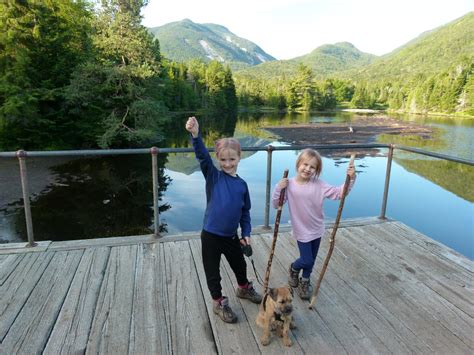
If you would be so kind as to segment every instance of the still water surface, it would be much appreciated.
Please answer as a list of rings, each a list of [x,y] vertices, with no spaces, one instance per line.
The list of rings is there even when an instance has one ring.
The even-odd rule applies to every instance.
[[[150,233],[152,220],[151,162],[149,156],[130,156],[132,157],[91,158],[57,162],[49,161],[46,175],[39,175],[31,184],[39,184],[31,206],[36,240],[64,240]],[[395,151],[386,216],[404,223],[474,260],[474,180],[474,168],[408,153]],[[160,216],[165,234],[200,230],[205,206],[204,180],[193,154],[160,154]],[[329,115],[285,115],[265,114],[258,117],[242,116],[236,119],[208,118],[200,121],[207,147],[211,146],[216,139],[223,136],[236,136],[243,146],[289,145],[261,128],[268,126],[295,123],[349,123],[356,118],[353,113],[340,113]],[[435,128],[433,140],[423,140],[416,137],[381,137],[379,141],[399,143],[473,160],[474,121],[454,122],[450,119],[398,116],[400,120],[411,121]],[[369,156],[359,157],[356,161],[357,181],[345,204],[343,218],[378,216],[381,210],[386,164],[386,150],[382,149]],[[252,203],[252,225],[264,224],[266,166],[267,152],[245,152],[237,173],[246,180],[250,188]],[[0,202],[0,241],[12,241],[27,240],[20,198],[11,197]],[[334,185],[343,184],[348,158],[324,156],[321,178]],[[272,187],[280,179],[284,169],[288,168],[293,176],[297,151],[275,151],[273,155]],[[165,147],[189,147],[187,135],[183,128],[186,117],[181,117],[169,126]],[[0,189],[8,189],[19,182],[12,176],[1,177],[5,162],[0,159]],[[328,219],[335,219],[339,201],[326,201],[325,214]],[[282,215],[282,223],[290,222],[286,207]],[[270,224],[274,221],[275,211],[271,209]],[[33,161],[28,166],[41,166],[41,162]]]

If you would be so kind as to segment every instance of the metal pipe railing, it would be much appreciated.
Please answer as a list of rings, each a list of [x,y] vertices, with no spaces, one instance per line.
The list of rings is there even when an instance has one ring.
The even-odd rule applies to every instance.
[[[159,238],[159,186],[158,171],[157,154],[159,153],[159,149],[156,147],[151,147],[150,151],[152,155],[152,165],[153,187],[153,193],[154,227],[154,236]]]
[[[454,157],[448,155],[427,151],[420,149],[406,146],[398,145],[393,145],[394,148],[402,150],[419,154],[437,158],[450,161],[468,165],[472,166],[474,165],[474,161],[460,158]]]
[[[26,157],[26,152],[20,149],[16,154],[18,158],[19,162],[20,170],[20,175],[22,188],[22,192],[24,204],[24,208],[25,216],[27,231],[28,243],[28,247],[33,247],[37,245],[37,244],[34,240],[33,225],[31,212],[30,199],[29,186],[27,170]]]
[[[163,153],[182,153],[193,152],[193,148],[154,148],[126,149],[86,150],[48,151],[29,151],[20,150],[16,152],[0,152],[0,158],[18,158],[19,162],[23,197],[28,239],[28,246],[33,246],[37,245],[34,240],[33,226],[30,202],[30,198],[26,159],[30,157],[87,156],[109,156],[116,155],[151,154],[152,158],[153,190],[154,228],[154,235],[159,238],[159,187],[157,155]],[[269,225],[269,216],[271,185],[272,155],[273,151],[301,150],[306,148],[310,148],[320,150],[343,150],[354,151],[358,149],[375,148],[388,148],[386,175],[383,196],[381,213],[379,218],[385,219],[389,188],[390,184],[391,168],[394,150],[397,149],[473,166],[474,161],[459,158],[415,148],[390,144],[336,144],[332,145],[307,145],[285,146],[275,147],[270,145],[266,147],[243,147],[241,151],[267,151],[266,199],[265,205],[264,228],[271,229]],[[208,149],[210,152],[214,151],[213,147]]]
[[[392,160],[393,156],[394,146],[390,144],[387,159],[386,175],[385,180],[384,191],[382,203],[381,213],[379,217],[381,219],[386,219],[386,210],[388,195],[390,181],[391,171]]]
[[[264,217],[264,224],[263,228],[268,230],[272,228],[269,225],[269,217],[270,205],[271,183],[272,161],[272,153],[274,149],[275,148],[271,145],[270,144],[267,148],[267,159],[266,192],[265,208]]]

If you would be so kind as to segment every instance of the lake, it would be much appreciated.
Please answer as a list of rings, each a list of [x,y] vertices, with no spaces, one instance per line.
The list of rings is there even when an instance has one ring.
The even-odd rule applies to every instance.
[[[152,229],[152,207],[151,165],[149,156],[122,156],[79,159],[28,159],[28,167],[33,196],[32,213],[36,240],[64,240],[150,233]],[[394,155],[386,215],[402,222],[474,260],[474,167],[463,165],[396,150]],[[159,158],[160,204],[160,220],[164,234],[200,230],[205,206],[204,180],[193,154],[160,154]],[[236,118],[212,117],[202,118],[201,125],[206,146],[212,146],[216,139],[223,136],[233,136],[240,139],[242,146],[290,145],[262,128],[277,125],[300,123],[349,123],[357,117],[352,113],[340,112],[333,114],[275,114],[241,115]],[[385,143],[394,142],[472,160],[474,148],[474,120],[453,120],[448,118],[400,115],[392,117],[404,121],[411,121],[434,129],[433,139],[420,139],[416,137],[382,136],[379,141]],[[356,159],[357,181],[345,203],[343,218],[378,216],[381,210],[386,166],[386,149]],[[26,240],[26,231],[21,203],[16,161],[2,159],[0,163],[0,220],[0,241],[8,242]],[[267,152],[244,152],[237,173],[248,182],[252,201],[252,225],[264,224],[265,185]],[[323,155],[323,170],[321,178],[334,185],[343,184],[348,158],[327,156]],[[285,169],[289,169],[292,177],[298,151],[275,151],[273,155],[272,186],[280,179]],[[165,147],[189,147],[187,134],[183,128],[186,117],[179,117],[168,125]],[[335,219],[339,201],[327,201],[325,205],[326,218]],[[281,223],[289,223],[288,210],[284,208]],[[270,226],[275,221],[275,211],[271,209]]]

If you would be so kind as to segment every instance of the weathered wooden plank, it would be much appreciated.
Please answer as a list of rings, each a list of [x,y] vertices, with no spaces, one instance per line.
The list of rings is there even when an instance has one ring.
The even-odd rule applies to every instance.
[[[0,244],[0,255],[11,254],[31,253],[38,252],[42,252],[46,251],[51,243],[51,241],[39,241],[35,247],[30,247],[29,244],[24,242],[20,243],[12,243]]]
[[[72,240],[66,241],[54,242],[49,246],[48,250],[68,250],[89,248],[96,247],[112,247],[132,245],[136,245],[140,243],[155,243],[158,239],[152,235],[146,235],[129,236],[117,237],[109,237],[88,239],[78,240]]]
[[[384,278],[388,288],[392,287],[397,290],[402,290],[401,294],[407,300],[413,303],[414,313],[420,312],[427,321],[443,325],[439,326],[440,338],[450,338],[442,342],[448,345],[451,341],[454,350],[457,345],[461,350],[466,347],[474,348],[474,343],[471,336],[474,328],[474,322],[473,318],[456,307],[440,293],[427,285],[431,277],[438,277],[435,269],[436,276],[430,275],[428,270],[424,272],[407,267],[406,260],[413,261],[417,259],[417,255],[408,255],[398,254],[391,244],[387,244],[387,250],[374,250],[370,241],[374,233],[370,229],[354,230],[345,233],[348,243],[354,243],[350,246],[357,252],[368,251],[371,256],[367,263],[371,264],[380,278]],[[376,230],[376,237],[379,245],[388,239],[384,231]],[[474,292],[471,292],[470,300],[474,298]],[[400,234],[397,238],[404,238]],[[369,241],[364,244],[364,240]]]
[[[308,313],[307,304],[299,299],[295,292],[293,300],[294,309],[293,313],[297,329],[291,330],[291,338],[295,344],[290,348],[286,348],[282,345],[281,341],[272,333],[272,341],[269,346],[264,347],[263,353],[281,353],[283,352],[300,354],[306,352],[310,353],[339,354],[344,353],[344,349],[342,345],[318,315],[314,316]],[[254,255],[254,261],[260,278],[263,280],[266,271],[273,235],[266,234],[264,235],[253,236],[252,240]],[[280,253],[286,254],[281,241],[282,235],[279,235],[276,246],[276,253],[273,259],[272,266],[270,274],[269,287],[277,287],[286,286],[288,283],[286,259],[282,261]],[[260,328],[257,328],[257,337],[259,340],[262,333]],[[256,315],[252,315],[253,322],[255,322]],[[249,273],[253,277],[253,270]]]
[[[99,292],[110,251],[110,248],[92,248],[84,251],[82,258],[73,279],[64,302],[44,351],[45,354],[73,354],[84,353],[87,345],[88,337]]]
[[[129,246],[113,247],[110,253],[104,278],[97,303],[86,349],[86,354],[95,354],[99,353],[110,354],[122,354],[128,352],[130,335],[130,321],[132,312],[137,253],[137,245]]]
[[[354,264],[347,267],[348,271],[346,277],[357,277],[372,294],[378,299],[409,329],[435,353],[445,353],[449,351],[464,353],[467,349],[466,345],[446,332],[445,325],[440,324],[434,315],[423,307],[426,295],[421,293],[414,296],[409,291],[415,289],[416,285],[409,282],[400,282],[404,277],[403,273],[396,270],[396,265],[389,262],[377,261],[378,255],[374,253],[366,253],[369,248],[366,244],[359,246],[351,242],[351,238],[345,237],[346,243],[339,243],[339,246],[345,255],[350,255],[344,261]],[[367,232],[359,234],[359,242]],[[409,272],[405,270],[406,275]]]
[[[364,228],[364,232],[366,235],[366,240],[382,254],[387,258],[391,258],[393,263],[397,266],[401,266],[411,274],[416,275],[417,280],[423,283],[428,287],[457,307],[472,318],[474,315],[474,307],[472,300],[474,293],[474,274],[459,266],[449,260],[427,252],[424,247],[410,241],[410,237],[413,233],[413,230],[407,229],[400,230],[398,224],[390,224],[390,231],[386,228],[379,228],[375,226]],[[353,233],[361,233],[361,228],[356,228],[350,231]],[[394,238],[393,235],[398,235],[398,238]]]
[[[344,348],[344,352],[355,353],[381,353],[388,352],[388,348],[374,332],[372,328],[361,319],[342,298],[337,295],[332,295],[330,297],[319,296],[323,299],[317,312],[308,310],[308,302],[300,300],[298,296],[294,297],[300,311],[299,318],[306,318],[308,323],[317,322],[324,322]],[[287,243],[291,240],[293,245],[294,242],[288,233],[280,239],[280,248],[277,248],[276,255],[281,263],[280,268],[282,274],[287,275],[287,270],[289,265],[299,254],[297,247],[293,247]],[[315,286],[313,271],[313,284]],[[350,303],[351,299],[346,302]]]
[[[391,353],[432,353],[429,345],[420,340],[413,331],[397,318],[396,310],[386,306],[384,297],[394,297],[392,293],[378,298],[372,289],[385,289],[385,285],[378,275],[370,266],[365,269],[367,262],[364,258],[358,258],[350,248],[346,247],[347,243],[344,233],[345,229],[341,229],[338,233],[336,245],[339,245],[332,257],[326,274],[322,283],[316,306],[317,311],[328,307],[325,301],[329,299],[344,303],[375,333],[387,347]],[[320,253],[321,260],[318,260],[316,269],[313,276],[313,282],[316,283],[325,257],[327,253],[328,238],[322,241],[324,248]]]
[[[164,246],[166,266],[163,271],[167,281],[168,303],[170,322],[168,326],[171,331],[172,345],[172,353],[181,354],[196,354],[200,353],[209,354],[216,352],[215,344],[210,325],[202,290],[200,285],[199,278],[195,269],[195,261],[191,252],[189,243],[166,243]]]
[[[463,255],[441,243],[434,240],[423,234],[404,224],[400,222],[393,222],[390,224],[393,228],[394,232],[398,227],[405,236],[405,237],[415,243],[418,244],[431,253],[437,256],[441,259],[449,260],[452,263],[458,266],[463,268],[467,271],[472,274],[474,270],[474,265],[472,261]]]
[[[2,351],[6,354],[27,354],[36,353],[40,350],[44,349],[64,300],[69,287],[82,255],[82,251],[66,252],[54,253],[53,257],[44,271],[41,278],[30,293],[30,295],[5,337],[2,346]]]
[[[147,237],[115,238],[109,243],[115,247],[100,247],[108,241],[62,243],[50,243],[49,250],[78,250],[74,252],[42,252],[0,255],[0,337],[0,353],[129,353],[133,354],[212,353],[249,353],[278,354],[320,353],[329,354],[352,353],[455,353],[474,353],[472,300],[474,295],[473,278],[473,262],[400,223],[368,218],[348,221],[340,227],[334,253],[319,294],[316,311],[307,310],[308,303],[295,296],[294,303],[297,328],[290,333],[294,344],[291,348],[284,347],[280,339],[273,337],[269,346],[263,347],[259,341],[261,329],[254,325],[259,306],[235,297],[235,278],[226,261],[222,263],[223,290],[240,319],[238,324],[224,324],[212,311],[212,302],[208,291],[202,266],[199,234],[188,233],[157,239]],[[270,287],[286,285],[288,264],[299,254],[288,228],[281,226],[270,281]],[[273,232],[253,236],[254,261],[260,278],[264,276]],[[329,243],[326,238],[322,243],[312,280],[315,285]],[[248,261],[248,278],[255,280],[253,269]]]
[[[6,267],[6,272],[2,278],[2,283],[0,287],[0,343],[2,343],[7,333],[32,293],[43,273],[53,257],[53,253],[46,253],[42,254],[34,253],[29,254],[11,255],[14,261],[9,265],[16,267],[12,270]]]
[[[140,244],[138,248],[133,306],[131,325],[131,329],[129,351],[130,354],[171,354],[171,333],[169,327],[169,304],[168,300],[163,246],[159,243],[151,244]]]
[[[249,326],[249,322],[246,318],[243,310],[235,295],[235,285],[229,278],[228,274],[221,269],[222,284],[223,290],[223,294],[229,298],[229,302],[232,309],[238,316],[238,322],[234,324],[228,324],[223,322],[218,316],[214,314],[212,308],[213,304],[207,286],[202,262],[201,245],[200,240],[189,241],[191,248],[204,298],[218,353],[225,354],[235,353],[240,354],[252,354],[259,353],[259,347],[255,338]]]
[[[25,254],[18,255],[14,254],[10,254],[12,255],[2,255],[0,258],[0,285],[1,287],[10,275],[17,267],[23,258]]]

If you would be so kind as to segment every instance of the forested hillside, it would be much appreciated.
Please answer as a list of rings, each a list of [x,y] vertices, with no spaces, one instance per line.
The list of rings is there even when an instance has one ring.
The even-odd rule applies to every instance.
[[[474,115],[474,13],[471,12],[459,19],[423,34],[391,53],[380,58],[376,58],[360,53],[351,57],[349,53],[357,53],[355,48],[348,44],[339,44],[335,46],[322,46],[308,55],[290,60],[264,64],[240,71],[235,75],[238,96],[243,103],[255,106],[268,106],[280,109],[300,110],[332,108],[343,102],[348,102],[352,108],[379,108],[416,113],[440,113]]]
[[[415,113],[435,112],[440,113],[452,113],[474,115],[474,12],[470,12],[461,18],[443,26],[427,32],[364,68],[340,74],[339,78],[351,78],[356,84],[356,88],[352,102],[355,107],[372,107],[378,104],[384,105],[389,109]]]
[[[93,147],[129,147],[156,144],[164,137],[163,126],[169,120],[170,111],[198,109],[236,111],[237,101],[231,70],[215,60],[205,63],[195,60],[185,65],[167,60],[161,55],[159,43],[141,23],[140,10],[147,0],[120,1],[114,0],[103,0],[100,7],[93,7],[89,1],[47,0],[39,2],[0,2],[0,150],[33,149],[75,149]]]
[[[215,24],[201,24],[195,23],[188,19],[170,23],[159,27],[151,28],[150,32],[160,41],[162,53],[169,59],[179,62],[187,62],[194,59],[199,59],[207,62],[211,60],[216,60],[222,63],[229,64],[233,69],[251,66],[266,62],[276,60],[272,56],[266,53],[254,43],[248,40],[238,37],[223,26]]]
[[[326,78],[332,74],[354,68],[358,68],[366,66],[372,62],[377,56],[365,53],[360,51],[350,43],[346,42],[329,44],[318,47],[309,54],[288,60],[282,60],[265,63],[252,67],[243,69],[236,72],[236,76],[249,77],[254,77],[262,79],[285,75],[287,77],[295,75],[298,71],[298,67],[302,64],[311,69],[315,77],[319,79]]]
[[[450,23],[424,33],[401,47],[394,50],[390,53],[381,57],[371,64],[357,70],[352,70],[340,74],[344,77],[352,77],[356,79],[367,80],[392,80],[407,79],[420,74],[427,76],[436,74],[451,67],[457,62],[463,61],[466,58],[474,58],[474,12],[472,12]]]

